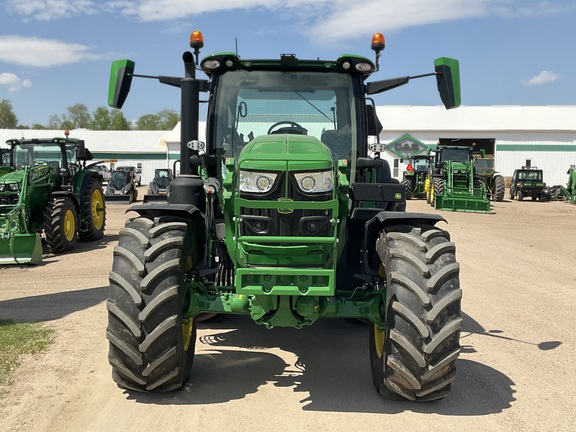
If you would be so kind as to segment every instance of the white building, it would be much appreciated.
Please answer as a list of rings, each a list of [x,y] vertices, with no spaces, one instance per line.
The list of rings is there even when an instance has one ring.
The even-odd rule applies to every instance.
[[[379,141],[392,147],[399,144],[409,149],[411,144],[423,144],[433,149],[438,142],[458,142],[467,145],[474,143],[494,149],[496,170],[505,176],[511,176],[514,170],[528,163],[543,169],[546,184],[565,184],[567,180],[566,172],[571,165],[576,164],[576,106],[464,106],[448,111],[442,106],[386,106],[376,108],[383,128]],[[80,129],[70,131],[70,137],[84,140],[96,159],[116,159],[115,165],[133,165],[142,167],[142,184],[152,181],[155,168],[173,167],[174,162],[179,159],[180,131],[179,125],[172,131],[95,131]],[[0,145],[10,138],[41,138],[63,136],[63,130],[13,130],[0,129]],[[393,176],[400,179],[407,163],[391,150],[382,156],[388,160],[393,170]],[[205,140],[205,121],[199,124],[199,140]]]

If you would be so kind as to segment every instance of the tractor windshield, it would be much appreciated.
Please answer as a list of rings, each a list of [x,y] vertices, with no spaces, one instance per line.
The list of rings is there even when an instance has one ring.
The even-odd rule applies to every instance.
[[[542,171],[532,170],[529,170],[525,171],[519,171],[518,176],[518,180],[523,180],[542,181],[543,175],[542,176]]]
[[[461,147],[459,148],[445,148],[442,150],[440,162],[449,161],[464,163],[468,162],[470,159],[470,151],[466,148]]]
[[[61,147],[59,144],[51,143],[19,143],[12,146],[12,165],[19,169],[25,166],[33,166],[47,164],[52,166],[56,170],[62,167],[61,166],[63,157]]]
[[[242,147],[257,136],[277,133],[302,134],[314,136],[323,142],[330,148],[334,159],[349,158],[351,154],[356,154],[356,115],[354,107],[352,77],[346,74],[312,72],[246,71],[241,70],[229,72],[221,76],[216,94],[215,119],[215,128],[212,132],[214,147],[224,150],[224,155],[237,157]]]

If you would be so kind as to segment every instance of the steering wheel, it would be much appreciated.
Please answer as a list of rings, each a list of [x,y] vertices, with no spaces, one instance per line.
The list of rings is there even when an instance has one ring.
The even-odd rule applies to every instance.
[[[294,134],[307,135],[308,130],[299,124],[295,122],[291,121],[282,121],[275,123],[268,129],[267,133],[268,135],[273,134]],[[283,125],[289,125],[275,130],[273,130],[277,127]]]

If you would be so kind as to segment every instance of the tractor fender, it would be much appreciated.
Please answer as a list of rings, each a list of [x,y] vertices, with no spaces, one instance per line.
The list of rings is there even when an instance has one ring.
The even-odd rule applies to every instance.
[[[373,276],[378,276],[379,264],[377,265],[372,258],[376,253],[376,241],[379,237],[382,230],[389,226],[402,224],[409,225],[434,225],[438,222],[447,222],[442,216],[437,214],[399,212],[381,211],[376,214],[364,224],[364,229],[363,244],[361,249],[362,259],[362,269],[365,274]]]
[[[133,211],[144,217],[151,219],[158,217],[172,216],[188,220],[190,221],[190,225],[194,228],[197,239],[198,255],[198,259],[194,266],[197,268],[206,268],[209,254],[208,248],[209,230],[206,215],[202,212],[193,204],[155,203],[153,204],[142,204],[133,206],[127,209],[126,213]]]
[[[54,191],[51,193],[51,197],[62,198],[67,198],[71,200],[75,208],[76,212],[79,218],[80,212],[80,203],[78,198],[75,194],[70,191],[63,190],[65,191]]]

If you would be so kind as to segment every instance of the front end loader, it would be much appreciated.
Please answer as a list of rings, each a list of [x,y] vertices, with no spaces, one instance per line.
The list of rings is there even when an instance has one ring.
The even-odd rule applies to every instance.
[[[428,177],[427,200],[435,209],[468,212],[479,212],[486,213],[490,211],[490,204],[486,186],[476,172],[472,155],[472,147],[438,145]]]
[[[105,208],[100,174],[86,168],[86,161],[93,159],[91,153],[85,148],[84,141],[69,138],[33,139],[17,139],[6,141],[10,145],[8,163],[0,167],[0,264],[36,264],[42,261],[42,232],[49,252],[64,253],[73,249],[78,239],[88,241],[102,238],[105,224]]]
[[[171,182],[168,202],[133,206],[128,210],[135,213],[120,232],[110,275],[107,334],[112,375],[119,387],[139,391],[169,391],[182,387],[188,380],[194,354],[197,317],[201,314],[241,314],[270,329],[278,327],[305,328],[324,318],[356,318],[368,321],[369,349],[373,382],[378,392],[388,397],[420,401],[440,399],[448,394],[454,377],[461,329],[459,267],[449,233],[436,225],[445,220],[438,214],[405,213],[405,187],[391,178],[388,164],[379,154],[386,149],[378,140],[381,128],[371,96],[424,76],[434,76],[445,107],[454,108],[460,105],[459,67],[456,59],[436,58],[433,73],[366,82],[377,69],[385,38],[377,33],[371,42],[377,62],[358,55],[343,55],[334,60],[304,60],[288,53],[274,59],[244,59],[231,52],[214,53],[199,61],[199,51],[204,42],[200,32],[193,32],[190,41],[193,51],[183,53],[184,73],[183,77],[139,75],[130,59],[112,63],[108,105],[121,109],[134,77],[152,78],[181,90],[180,174]],[[205,143],[198,140],[199,104],[201,93],[208,102]],[[196,78],[197,64],[208,79]]]

